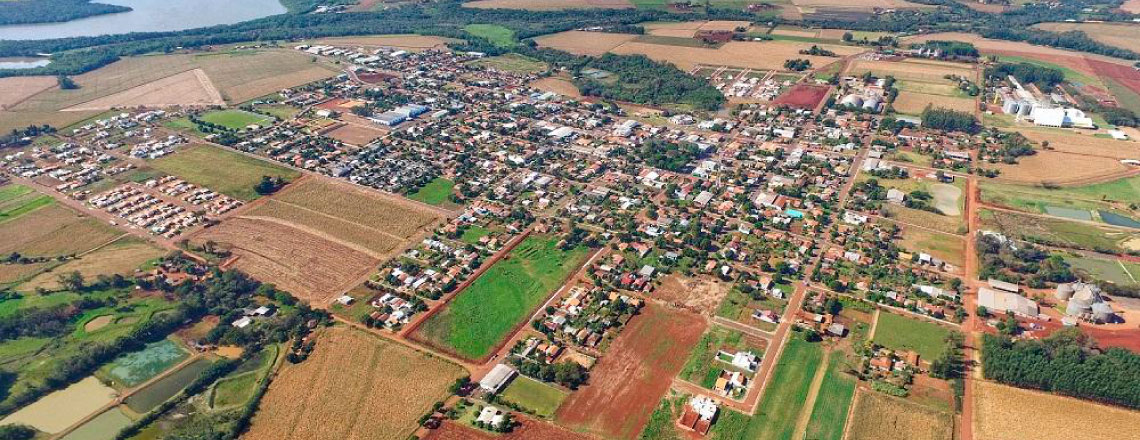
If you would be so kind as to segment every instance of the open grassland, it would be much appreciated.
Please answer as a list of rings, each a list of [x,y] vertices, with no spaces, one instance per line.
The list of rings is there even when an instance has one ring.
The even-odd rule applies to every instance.
[[[886,438],[896,438],[903,433],[908,440],[949,440],[953,438],[954,425],[953,415],[904,400],[868,390],[858,390],[856,394],[851,426],[846,440],[874,440]],[[978,437],[989,440],[989,437]]]
[[[263,126],[272,122],[272,119],[266,116],[242,110],[228,109],[230,110],[219,110],[203,114],[201,118],[203,121],[222,126],[234,130],[241,130],[251,125],[256,125]]]
[[[973,78],[974,71],[971,65],[958,63],[944,62],[928,60],[885,61],[857,60],[851,66],[847,74],[857,76],[869,72],[878,77],[892,76],[899,80],[934,83],[943,83],[947,81],[944,76],[950,74]]]
[[[1140,276],[1140,264],[1114,259],[1106,259],[1070,256],[1066,255],[1064,260],[1071,265],[1074,272],[1083,278],[1107,281],[1119,285],[1132,285],[1137,284]]]
[[[491,9],[517,9],[539,11],[598,8],[613,9],[630,8],[634,6],[627,0],[508,0],[477,0],[464,3],[464,7]]]
[[[0,222],[0,254],[6,255],[12,252],[18,252],[26,256],[53,256],[70,255],[90,250],[107,243],[123,233],[102,222],[82,215],[64,206],[52,202],[46,205]]]
[[[1042,23],[1032,26],[1035,28],[1052,32],[1060,32],[1079,31],[1083,32],[1096,41],[1112,46],[1125,49],[1134,49],[1138,40],[1140,40],[1140,25],[1121,23],[1117,24],[1111,23],[1072,23],[1068,22],[1062,23]]]
[[[244,404],[253,397],[257,389],[257,385],[269,372],[277,359],[278,351],[278,346],[271,346],[264,349],[254,356],[246,360],[234,371],[216,383],[210,395],[210,403],[213,408],[225,408]]]
[[[835,58],[804,55],[800,55],[799,51],[810,47],[813,43],[778,41],[745,42],[735,41],[726,43],[718,48],[690,47],[645,43],[633,41],[624,43],[610,50],[613,53],[626,55],[641,54],[657,61],[672,63],[683,70],[689,70],[701,65],[727,66],[768,70],[784,70],[783,63],[789,59],[808,59],[816,67],[834,62]],[[850,55],[861,52],[862,49],[849,46],[818,44],[822,48],[833,51],[840,56]]]
[[[417,337],[439,347],[469,359],[479,359],[488,355],[517,326],[579,267],[589,252],[588,248],[580,247],[565,251],[557,249],[557,237],[533,235],[528,237],[506,256],[485,272],[443,309],[429,318],[417,331]]]
[[[1055,246],[1095,250],[1099,249],[1108,252],[1124,252],[1128,250],[1140,250],[1140,236],[1132,230],[1091,225],[1087,223],[1032,216],[1001,211],[983,210],[980,215],[985,228],[998,231],[1010,237],[1030,241],[1045,243]]]
[[[101,111],[115,108],[185,106],[195,106],[226,105],[221,95],[205,72],[200,68],[186,71],[120,92],[98,98],[94,100],[68,107],[63,111]]]
[[[417,419],[430,410],[432,403],[447,397],[449,385],[465,373],[462,369],[439,358],[424,354],[355,329],[336,327],[325,330],[319,337],[314,353],[303,363],[286,365],[278,375],[263,398],[245,439],[254,440],[268,439],[277,440],[332,438],[359,438],[404,440],[415,430]]]
[[[580,55],[601,55],[639,36],[632,34],[605,33],[577,31],[568,31],[534,38],[539,47],[548,47]]]
[[[159,258],[165,254],[164,250],[139,239],[125,237],[109,245],[87,254],[76,260],[69,261],[55,268],[51,272],[43,273],[21,286],[21,290],[34,290],[39,287],[52,290],[61,288],[57,275],[77,271],[86,279],[93,280],[102,275],[120,274],[129,277],[138,268],[149,261]]]
[[[823,350],[819,343],[808,343],[793,333],[787,341],[771,379],[761,398],[760,404],[750,421],[747,431],[747,438],[758,440],[792,439],[798,421],[804,408],[813,379],[821,365]]]
[[[190,182],[241,200],[252,200],[259,197],[254,188],[264,176],[281,177],[289,181],[299,177],[300,173],[265,161],[220,148],[207,145],[197,145],[151,162],[151,166],[163,172],[180,177]]]
[[[540,382],[525,376],[519,376],[505,389],[500,397],[505,400],[533,412],[537,415],[543,417],[551,417],[566,398],[569,393],[552,385]]]
[[[40,431],[52,434],[62,431],[114,399],[115,391],[101,383],[95,377],[89,377],[61,390],[49,394],[1,420],[0,425],[17,424],[23,424],[31,426]]]
[[[501,25],[491,24],[469,24],[462,29],[466,32],[476,37],[483,38],[500,47],[514,47],[517,43],[514,31]]]
[[[439,219],[439,214],[426,208],[412,204],[403,199],[342,183],[313,179],[291,187],[274,197],[275,200],[292,204],[351,222],[371,227],[401,237],[412,237]]]
[[[510,53],[502,55],[479,59],[471,62],[470,64],[501,71],[525,73],[535,73],[545,71],[548,67],[546,63],[523,55]]]
[[[1108,157],[1067,153],[1056,151],[1038,151],[1036,154],[1019,158],[1018,164],[1006,164],[1000,163],[992,166],[1000,171],[999,181],[1023,184],[1034,184],[1045,183],[1063,185],[1085,184],[1118,178],[1129,171],[1128,167],[1120,163],[1119,160]]]
[[[31,264],[4,264],[0,265],[0,288],[2,288],[14,286],[34,277],[42,271],[52,267],[53,263],[35,263]]]
[[[450,203],[450,197],[453,193],[455,183],[448,179],[440,177],[433,180],[423,187],[414,193],[409,195],[408,198],[425,203],[438,206]]]
[[[27,77],[10,77],[0,79],[0,110],[6,109],[19,103],[25,99],[57,85],[57,81],[54,77],[38,76],[29,76]]]
[[[899,246],[913,253],[923,252],[928,253],[932,256],[959,267],[964,266],[965,242],[962,238],[955,235],[934,232],[920,228],[902,225],[901,237],[897,242]]]
[[[943,327],[929,322],[884,312],[879,314],[878,320],[873,338],[874,342],[894,350],[912,350],[917,352],[923,359],[932,360],[941,352],[946,344],[945,340],[951,331]]]
[[[592,371],[589,383],[573,394],[558,410],[556,418],[560,423],[580,431],[590,432],[608,438],[635,439],[648,422],[650,416],[669,388],[669,380],[681,370],[686,355],[699,338],[706,325],[700,316],[648,303],[621,333]]]
[[[1140,412],[1057,395],[1021,389],[985,381],[975,381],[975,438],[990,440],[1017,440],[1031,438],[1046,440],[1056,440],[1076,438],[1093,438],[1101,440],[1118,440],[1133,439],[1140,430]]]
[[[232,218],[193,237],[192,241],[197,244],[210,240],[230,249],[237,258],[234,266],[260,280],[272,283],[317,307],[324,307],[342,292],[356,284],[378,264],[380,260],[369,255],[323,237],[302,231],[282,223],[252,218]]]
[[[829,358],[825,373],[816,398],[806,430],[806,438],[818,440],[842,440],[848,414],[856,386],[856,379],[843,372],[845,357],[842,353],[833,352]]]

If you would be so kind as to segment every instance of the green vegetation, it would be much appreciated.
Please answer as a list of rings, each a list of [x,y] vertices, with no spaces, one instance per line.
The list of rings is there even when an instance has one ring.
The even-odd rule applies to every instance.
[[[515,46],[517,42],[514,31],[509,28],[495,24],[470,24],[462,28],[467,32],[475,36],[486,39],[496,46],[507,48]]]
[[[1124,253],[1130,250],[1123,244],[1137,238],[1137,234],[1121,229],[1094,226],[1074,221],[1032,216],[1003,211],[982,210],[980,216],[985,226],[1000,231],[1010,237],[1036,243],[1068,248],[1094,250],[1110,253]]]
[[[541,417],[551,417],[566,398],[568,393],[554,386],[521,375],[512,381],[510,385],[504,390],[500,398],[532,412]]]
[[[1003,184],[987,182],[981,184],[981,196],[984,201],[1030,212],[1046,213],[1049,206],[1086,210],[1114,210],[1113,201],[1125,204],[1140,204],[1140,177],[1127,177],[1121,179],[1090,185],[1061,187],[1045,185],[1038,186]]]
[[[1084,278],[1089,278],[1106,281],[1119,285],[1136,285],[1140,280],[1134,278],[1140,276],[1140,264],[1114,259],[1106,259],[1072,256],[1066,255],[1064,259],[1076,273],[1082,274]]]
[[[239,405],[245,403],[253,394],[256,390],[256,386],[259,379],[258,375],[254,373],[246,373],[241,375],[226,378],[218,381],[215,386],[212,403],[215,408],[219,408]]]
[[[1061,70],[1030,63],[1000,63],[995,66],[986,69],[985,74],[987,78],[999,79],[1003,79],[1008,76],[1012,76],[1020,82],[1024,84],[1032,83],[1045,90],[1063,82],[1065,78],[1064,74]]]
[[[131,7],[94,2],[90,0],[5,0],[0,11],[0,25],[64,22],[86,17],[131,11]]]
[[[980,125],[976,118],[970,113],[941,108],[928,107],[921,113],[922,125],[924,127],[948,131],[960,131],[973,134],[980,130]]]
[[[821,364],[824,349],[817,343],[807,342],[794,333],[788,339],[770,382],[761,399],[761,404],[750,421],[745,438],[760,440],[790,439],[794,433],[797,422],[803,410],[814,377]]]
[[[15,184],[0,186],[0,203],[4,203],[23,195],[32,193],[33,191],[31,188],[23,185]]]
[[[446,204],[450,202],[450,197],[453,193],[455,183],[448,179],[437,177],[419,189],[414,193],[409,195],[408,198],[432,205],[438,206]]]
[[[737,351],[750,351],[759,357],[763,356],[763,350],[759,348],[750,346],[744,341],[744,333],[718,326],[712,326],[694,347],[679,376],[682,379],[699,385],[708,389],[712,389],[722,370],[739,371],[748,375],[752,373],[732,366],[730,358],[723,362],[717,359],[718,351],[723,350],[730,353]]]
[[[177,394],[194,380],[211,365],[211,360],[201,358],[190,363],[175,372],[164,377],[133,394],[125,400],[125,404],[133,411],[140,413],[145,413],[156,407]]]
[[[1078,83],[1082,85],[1089,85],[1098,86],[1102,84],[1101,80],[1078,71],[1061,65],[1033,58],[1003,55],[997,55],[998,61],[1006,63],[1029,64],[1058,71],[1063,75],[1066,81]]]
[[[0,223],[6,222],[40,208],[53,204],[54,200],[51,196],[45,195],[39,195],[31,198],[21,198],[2,205],[0,205]]]
[[[465,229],[459,239],[465,243],[472,244],[478,244],[480,239],[489,235],[491,231],[480,226],[472,225]]]
[[[133,387],[146,381],[180,362],[188,357],[189,353],[172,340],[168,339],[150,344],[142,350],[122,355],[100,369],[101,375],[108,378],[113,385],[122,388]]]
[[[242,110],[232,109],[227,109],[206,113],[200,116],[200,120],[225,127],[234,130],[241,130],[250,125],[264,125],[272,121],[270,117]]]
[[[241,200],[249,201],[259,197],[254,188],[265,176],[280,177],[286,180],[292,180],[300,176],[300,173],[265,161],[212,146],[200,145],[153,161],[150,165],[159,170],[183,178],[190,182]]]
[[[430,340],[464,357],[475,359],[488,355],[499,342],[554,290],[577,268],[588,253],[588,248],[581,247],[564,250],[557,248],[558,237],[532,235],[478,278],[446,307],[426,321],[419,331]]]
[[[484,58],[471,62],[471,64],[502,71],[524,73],[536,73],[544,71],[548,69],[547,63],[522,55],[511,53],[501,55]]]
[[[848,411],[851,404],[856,385],[856,379],[843,372],[846,357],[840,352],[833,352],[829,360],[826,371],[817,396],[806,431],[806,438],[818,440],[841,440],[846,422]]]
[[[709,438],[713,440],[731,440],[744,439],[752,417],[732,410],[722,406],[721,411],[709,434]]]
[[[874,337],[874,343],[896,350],[913,350],[926,359],[933,359],[941,353],[946,343],[945,341],[950,331],[936,324],[917,319],[905,317],[891,313],[884,312],[879,314]]]

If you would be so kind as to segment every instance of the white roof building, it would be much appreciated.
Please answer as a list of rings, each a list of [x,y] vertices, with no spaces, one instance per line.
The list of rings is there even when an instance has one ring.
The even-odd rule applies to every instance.
[[[1091,118],[1087,117],[1084,112],[1078,109],[1070,108],[1043,108],[1037,107],[1032,110],[1029,117],[1034,121],[1035,125],[1053,127],[1096,128]]]
[[[487,392],[494,394],[500,392],[514,377],[518,373],[515,369],[504,364],[498,364],[482,379],[479,382],[480,387]]]
[[[978,291],[978,304],[989,310],[1005,312],[1011,312],[1016,315],[1034,317],[1039,315],[1039,305],[1033,301],[1018,294],[981,287]]]

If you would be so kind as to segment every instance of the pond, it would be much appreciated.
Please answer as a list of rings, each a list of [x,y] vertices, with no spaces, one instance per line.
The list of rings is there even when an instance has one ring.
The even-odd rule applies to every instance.
[[[203,358],[199,358],[177,371],[170,374],[140,390],[126,399],[125,403],[131,410],[141,414],[151,410],[177,394],[197,378],[199,374],[210,366],[212,362]]]
[[[150,379],[187,358],[190,354],[173,341],[168,339],[156,343],[148,344],[145,349],[120,356],[104,368],[108,376],[120,386],[127,387],[133,387]]]
[[[61,390],[53,392],[1,420],[0,425],[15,424],[26,424],[46,433],[53,434],[62,431],[107,404],[113,401],[116,394],[115,390],[102,384],[99,380],[91,376]]]
[[[49,23],[0,26],[0,40],[27,40],[119,34],[134,32],[174,31],[225,24],[231,24],[286,12],[286,8],[277,0],[181,0],[177,1],[159,0],[104,0],[103,3],[127,6],[134,10],[127,12],[95,16],[59,23]]]
[[[1099,210],[1098,213],[1103,221],[1111,225],[1140,229],[1140,222],[1130,217],[1103,210]]]
[[[131,424],[132,420],[120,409],[117,407],[106,411],[75,429],[60,440],[106,440],[113,439],[122,429]]]
[[[42,58],[0,58],[0,69],[28,69],[46,66],[50,64],[50,60]]]

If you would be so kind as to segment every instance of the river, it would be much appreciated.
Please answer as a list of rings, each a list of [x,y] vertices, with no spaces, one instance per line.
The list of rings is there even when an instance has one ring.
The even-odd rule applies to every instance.
[[[101,35],[137,32],[172,31],[226,24],[230,24],[287,12],[278,0],[99,0],[103,3],[132,7],[133,11],[91,17],[60,23],[0,26],[0,40],[29,40]]]

